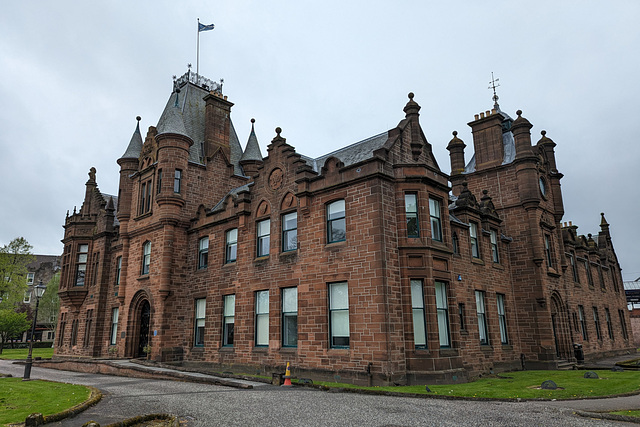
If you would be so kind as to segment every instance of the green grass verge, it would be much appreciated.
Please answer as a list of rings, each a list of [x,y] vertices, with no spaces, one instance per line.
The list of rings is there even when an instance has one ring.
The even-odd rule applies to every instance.
[[[626,411],[618,411],[610,412],[611,414],[627,416],[633,417],[640,418],[640,410],[630,410]]]
[[[12,360],[26,359],[28,355],[28,349],[9,349],[5,348],[0,356],[0,359],[14,359]],[[32,351],[32,357],[51,358],[53,354],[54,348],[34,348]]]
[[[427,384],[432,392],[426,392],[425,385],[377,387],[366,387],[349,384],[326,382],[314,382],[315,385],[339,388],[354,388],[387,392],[408,393],[443,396],[501,399],[571,399],[606,396],[637,392],[640,391],[640,372],[636,371],[614,372],[605,370],[597,371],[600,379],[588,379],[584,378],[585,371],[576,370],[568,371],[519,371],[506,373],[483,378],[476,381],[462,384],[442,385],[435,385]],[[540,386],[544,380],[553,380],[559,388],[555,390],[540,390]]]
[[[24,381],[20,378],[0,378],[0,425],[23,422],[27,416],[34,412],[39,412],[46,416],[61,412],[83,402],[89,398],[91,390],[84,386],[35,380],[31,381]]]

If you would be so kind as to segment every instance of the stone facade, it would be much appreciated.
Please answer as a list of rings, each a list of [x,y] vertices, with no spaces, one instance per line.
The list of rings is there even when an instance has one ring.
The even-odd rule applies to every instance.
[[[118,198],[99,191],[93,169],[89,174],[83,206],[66,217],[60,294],[62,306],[55,354],[57,358],[138,357],[146,355],[153,360],[248,372],[279,372],[290,361],[297,376],[375,384],[458,381],[493,370],[550,367],[574,359],[573,343],[583,344],[587,359],[630,350],[629,323],[620,271],[604,216],[598,236],[578,236],[574,225],[562,224],[563,206],[552,141],[544,136],[536,145],[531,145],[530,123],[519,114],[515,121],[496,107],[472,120],[475,158],[465,165],[465,144],[455,134],[448,147],[451,153],[451,176],[441,171],[419,122],[419,107],[410,93],[403,120],[391,130],[316,159],[300,155],[282,136],[279,127],[263,158],[253,131],[243,152],[230,119],[232,103],[220,91],[194,84],[189,73],[178,81],[157,126],[150,126],[144,141],[138,127],[119,163],[121,170]],[[592,274],[593,286],[587,281],[585,264]]]

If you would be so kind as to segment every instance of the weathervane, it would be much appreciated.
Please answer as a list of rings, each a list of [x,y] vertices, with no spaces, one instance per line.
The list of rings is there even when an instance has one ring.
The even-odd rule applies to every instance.
[[[496,92],[496,88],[501,86],[498,82],[499,82],[499,78],[495,80],[494,76],[493,72],[491,73],[492,79],[489,83],[490,85],[488,89],[492,89],[493,91],[494,108],[499,109],[498,98],[499,100],[499,98]]]

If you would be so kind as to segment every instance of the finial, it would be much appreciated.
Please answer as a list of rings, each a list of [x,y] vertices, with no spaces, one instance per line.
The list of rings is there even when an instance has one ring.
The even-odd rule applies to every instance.
[[[542,136],[544,137],[546,134],[546,130],[542,130],[541,133]]]
[[[188,69],[189,71],[192,67],[192,64],[190,63],[187,64]]]
[[[253,117],[251,120],[252,125],[254,122],[255,124],[255,120]]]
[[[408,97],[410,100],[413,100],[414,96],[414,93],[413,92],[409,92]]]
[[[136,119],[139,123],[141,120],[141,116],[136,116]]]
[[[458,132],[457,131],[453,131],[452,134],[455,138],[458,134]]]
[[[483,195],[487,195],[488,194],[488,190],[485,189],[482,191]]]
[[[493,96],[492,98],[494,102],[494,108],[499,109],[498,98],[499,100],[499,98],[496,92],[496,88],[500,86],[500,84],[496,84],[499,82],[499,79],[495,79],[494,76],[493,71],[491,74],[492,77],[489,88],[493,90]]]
[[[276,127],[275,131],[278,137],[280,137],[280,135],[282,131],[283,130],[279,127]]]
[[[519,115],[519,118],[522,114],[522,110],[517,110],[516,113],[518,117]]]

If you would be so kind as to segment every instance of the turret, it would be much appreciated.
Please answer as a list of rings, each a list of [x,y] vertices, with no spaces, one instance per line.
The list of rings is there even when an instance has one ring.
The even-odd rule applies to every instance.
[[[245,176],[252,176],[256,174],[258,169],[263,163],[263,159],[255,132],[254,127],[255,119],[251,118],[251,132],[245,149],[239,162],[243,169]]]
[[[136,118],[137,122],[136,127],[129,144],[125,152],[117,162],[120,166],[120,173],[118,199],[118,207],[117,218],[122,223],[129,219],[131,214],[132,190],[133,182],[129,177],[138,170],[139,158],[143,144],[139,124],[142,117],[138,116]]]

